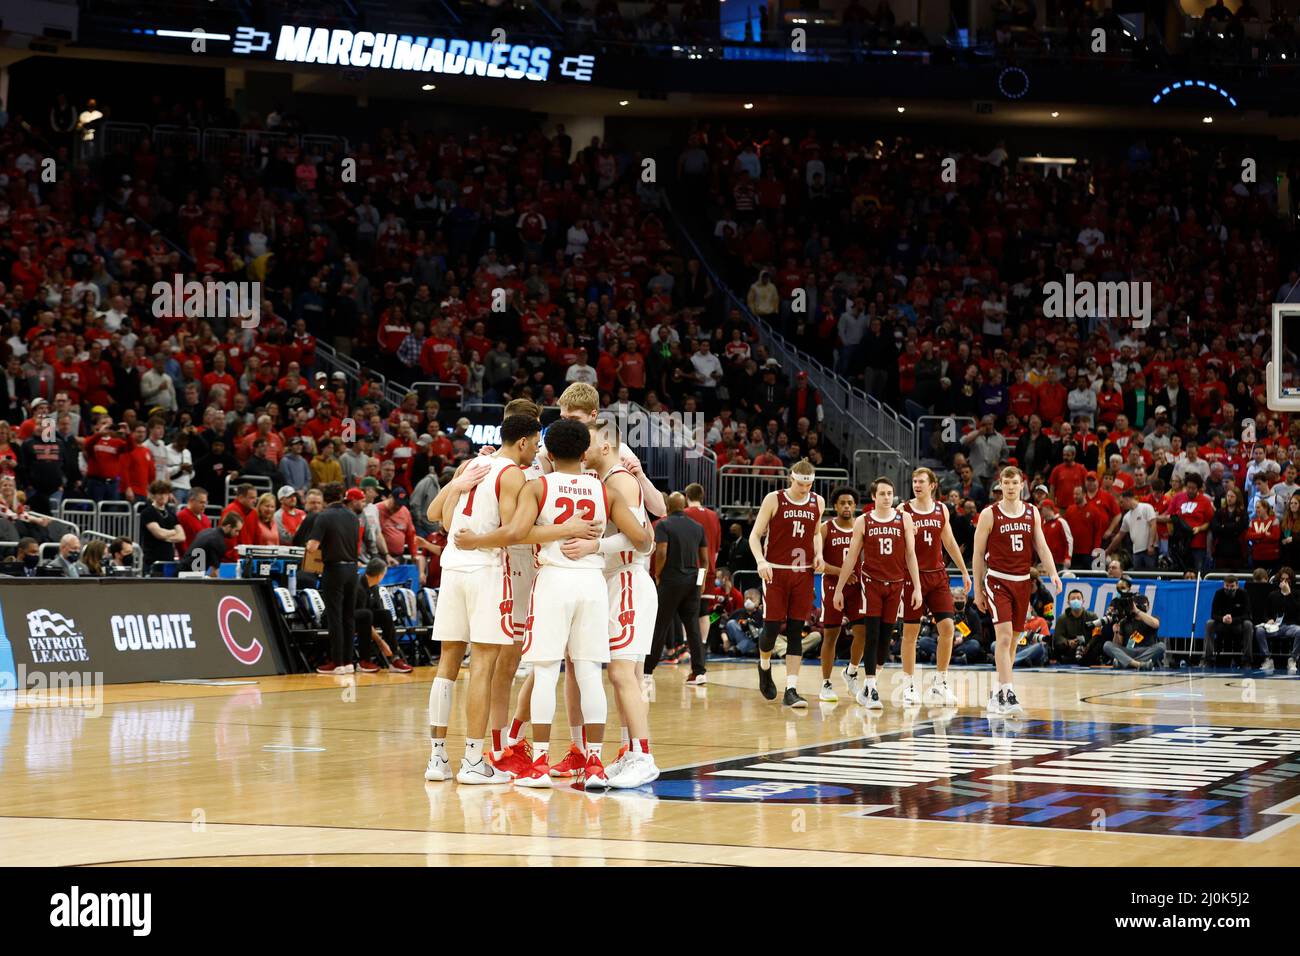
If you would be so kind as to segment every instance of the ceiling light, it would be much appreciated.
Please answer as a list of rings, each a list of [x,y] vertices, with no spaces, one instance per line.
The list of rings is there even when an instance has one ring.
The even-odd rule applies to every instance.
[[[751,110],[754,108],[754,104],[752,102],[748,102],[743,104],[743,108],[746,110]]]
[[[1201,119],[1203,124],[1213,124],[1213,116],[1205,116]]]
[[[436,89],[436,85],[430,84],[425,84],[420,88],[424,91],[432,91]]]
[[[620,100],[619,102],[619,106],[621,107],[625,107],[629,105],[629,101],[627,100]]]
[[[902,106],[898,106],[900,107],[897,107],[897,111],[900,115],[904,113],[906,108]]]
[[[1059,111],[1052,111],[1050,114],[1052,118],[1058,118],[1060,114]]]

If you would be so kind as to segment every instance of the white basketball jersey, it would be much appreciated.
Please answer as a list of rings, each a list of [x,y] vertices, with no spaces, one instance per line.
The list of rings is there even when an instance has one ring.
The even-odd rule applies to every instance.
[[[605,567],[606,573],[612,573],[633,566],[649,567],[649,556],[633,551],[622,551],[606,555]],[[647,516],[643,496],[638,485],[636,502],[627,502],[630,509],[638,522],[645,524]],[[605,482],[615,473],[632,474],[620,465],[613,468],[605,475]],[[619,533],[616,527],[611,523],[606,526],[605,533],[607,537]]]
[[[512,545],[508,549],[511,565],[516,569],[526,567],[531,568],[535,566],[535,555],[536,549],[531,545]],[[524,475],[526,482],[543,476],[540,460],[540,452],[534,459],[533,464],[524,470]]]
[[[604,486],[595,475],[553,472],[541,478],[543,497],[537,521],[538,526],[563,524],[575,515],[581,519],[594,521],[603,528],[608,522],[608,504]],[[567,557],[562,553],[560,540],[539,547],[537,558],[539,565],[573,569],[604,569],[606,557],[597,552],[575,560]]]
[[[498,529],[501,524],[499,501],[502,475],[509,469],[519,467],[505,457],[489,456],[489,470],[482,480],[473,488],[459,497],[448,532],[448,542],[442,554],[441,564],[443,568],[464,569],[490,566],[501,563],[501,549],[477,549],[465,551],[455,547],[455,535],[463,529],[476,534],[487,534]]]

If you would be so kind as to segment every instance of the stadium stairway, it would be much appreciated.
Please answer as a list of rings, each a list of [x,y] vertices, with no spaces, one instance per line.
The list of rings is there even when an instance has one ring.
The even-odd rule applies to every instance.
[[[854,385],[790,342],[769,323],[755,316],[740,297],[721,278],[711,258],[673,207],[668,197],[664,195],[663,204],[670,222],[684,244],[700,262],[708,277],[729,303],[752,323],[768,353],[777,358],[786,374],[803,370],[822,397],[825,419],[823,423],[827,439],[849,460],[854,483],[863,488],[878,475],[888,477],[899,487],[907,487],[918,452],[916,426],[912,421]]]

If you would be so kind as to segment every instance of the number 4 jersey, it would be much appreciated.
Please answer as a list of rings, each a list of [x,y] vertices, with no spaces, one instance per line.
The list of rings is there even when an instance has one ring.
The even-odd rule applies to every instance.
[[[596,475],[553,472],[539,478],[542,488],[542,500],[537,521],[538,526],[563,524],[575,515],[581,519],[595,521],[602,529],[609,521],[609,509],[605,486]],[[560,540],[539,547],[537,557],[538,565],[575,569],[594,569],[604,571],[605,557],[598,552],[576,559],[570,559],[563,554]]]

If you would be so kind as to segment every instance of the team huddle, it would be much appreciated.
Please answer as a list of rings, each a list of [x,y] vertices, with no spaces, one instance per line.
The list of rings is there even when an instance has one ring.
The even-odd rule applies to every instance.
[[[833,515],[824,522],[825,501],[813,491],[814,468],[804,460],[792,467],[788,488],[767,494],[748,539],[764,586],[764,631],[759,644],[759,691],[770,701],[778,695],[771,671],[771,655],[782,633],[787,644],[784,705],[798,709],[808,705],[796,688],[802,656],[801,633],[814,604],[815,574],[822,574],[821,701],[838,700],[831,678],[841,628],[851,627],[850,659],[842,675],[849,696],[868,709],[883,709],[875,672],[889,654],[888,632],[902,618],[903,705],[954,706],[958,700],[947,680],[954,635],[954,603],[943,553],[952,557],[967,592],[974,586],[976,606],[993,619],[998,680],[985,709],[991,717],[1024,713],[1011,683],[1014,638],[1025,626],[1031,587],[1030,570],[1036,552],[1059,593],[1061,586],[1036,507],[1022,500],[1022,475],[1012,466],[1000,473],[1001,497],[982,512],[976,529],[973,573],[968,571],[950,527],[947,509],[934,499],[938,477],[928,468],[918,468],[912,475],[913,498],[895,507],[895,488],[886,477],[871,483],[871,507],[859,515],[857,493],[847,486],[832,492]],[[917,640],[924,613],[934,621],[938,635],[935,678],[922,695],[914,677]]]
[[[466,464],[429,506],[429,519],[441,521],[448,533],[433,636],[443,649],[429,700],[432,752],[424,777],[435,782],[453,776],[445,746],[454,686],[467,644],[473,645],[467,703],[465,752],[455,779],[461,783],[549,787],[556,778],[573,778],[586,790],[635,788],[655,780],[660,773],[650,753],[648,708],[639,671],[650,648],[657,610],[657,594],[648,566],[654,543],[648,515],[665,513],[663,496],[643,474],[635,456],[621,449],[616,426],[597,417],[597,395],[591,386],[575,383],[560,397],[561,418],[547,429],[545,448],[541,444],[540,407],[523,399],[506,405],[499,450]],[[623,730],[619,758],[606,769],[601,758],[608,707],[601,670],[607,663]],[[572,742],[563,760],[550,764],[551,729],[562,662],[566,676],[566,703]],[[510,717],[510,693],[520,660],[532,665]],[[483,752],[489,721],[492,744]],[[531,723],[532,742],[523,734]]]
[[[543,787],[567,777],[588,791],[642,787],[660,775],[651,753],[644,659],[651,648],[659,597],[648,567],[655,545],[649,517],[666,513],[665,500],[620,441],[615,424],[600,417],[594,388],[577,382],[560,397],[561,418],[548,427],[543,448],[539,407],[524,399],[506,405],[499,449],[464,464],[429,506],[428,517],[448,529],[433,637],[443,647],[429,702],[432,749],[425,780],[444,781],[453,776],[446,746],[453,690],[468,644],[473,646],[466,710],[467,734],[457,782]],[[1012,466],[1000,473],[1000,498],[983,511],[976,529],[973,569],[968,571],[949,524],[948,511],[934,497],[938,478],[926,467],[912,473],[912,498],[895,507],[895,488],[885,477],[872,482],[870,507],[861,512],[854,489],[835,489],[828,521],[824,499],[813,491],[814,467],[805,459],[792,466],[788,488],[766,495],[748,539],[764,590],[764,631],[759,645],[758,686],[765,700],[778,696],[770,662],[779,636],[787,638],[784,706],[807,707],[797,689],[803,625],[814,607],[815,575],[822,575],[821,701],[838,700],[831,678],[840,631],[851,628],[851,654],[842,676],[850,697],[867,709],[883,709],[875,672],[889,654],[889,632],[902,617],[903,705],[956,705],[948,679],[954,632],[954,605],[944,554],[950,555],[978,606],[994,623],[998,682],[986,706],[991,717],[1024,713],[1011,683],[1014,636],[1024,628],[1030,594],[1030,569],[1036,552],[1059,593],[1061,585],[1036,508],[1021,499],[1022,475]],[[936,676],[922,695],[914,677],[917,639],[923,614],[934,620],[938,634]],[[619,755],[607,769],[601,759],[608,709],[601,665],[607,665],[623,732]],[[562,664],[571,744],[563,759],[551,764],[551,731]],[[521,660],[532,666],[510,713],[512,683]]]

